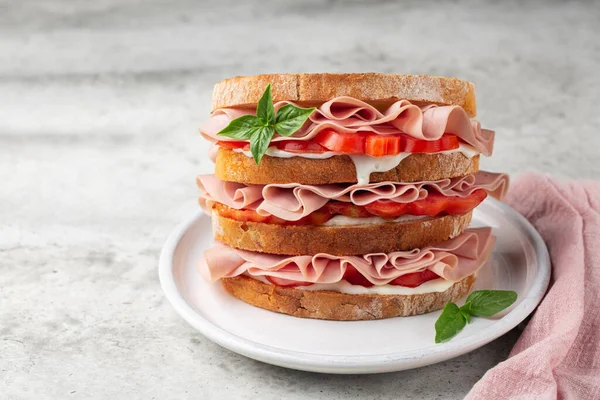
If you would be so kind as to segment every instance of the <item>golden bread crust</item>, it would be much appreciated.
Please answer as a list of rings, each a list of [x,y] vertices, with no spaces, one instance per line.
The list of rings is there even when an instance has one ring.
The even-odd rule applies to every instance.
[[[450,215],[403,222],[392,222],[374,225],[335,226],[283,225],[239,221],[214,214],[212,218],[213,232],[215,239],[235,248],[258,252],[285,255],[314,255],[320,253],[336,255],[362,255],[372,253],[389,253],[395,251],[405,251],[430,246],[459,235],[467,228],[471,220],[472,212],[458,216]]]
[[[292,183],[316,185],[340,183],[357,183],[356,168],[350,157],[344,155],[336,156],[325,159],[311,159],[300,157],[283,158],[266,156],[262,158],[261,162],[258,166],[251,157],[247,157],[242,153],[219,147],[215,164],[215,176],[221,180],[249,184],[279,184]],[[469,158],[459,152],[447,154],[433,153],[434,154],[415,153],[402,160],[398,166],[386,172],[379,172],[371,174],[370,183],[390,181],[397,182],[408,182],[431,181],[464,176],[476,173],[479,169],[479,155]]]
[[[297,317],[343,321],[370,320],[404,316],[418,315],[442,309],[447,302],[456,301],[468,293],[471,289],[476,279],[473,274],[457,282],[444,292],[434,292],[410,295],[348,294],[329,291],[312,291],[289,287],[280,287],[262,282],[247,276],[241,275],[233,278],[221,278],[222,286],[231,294],[247,303],[267,310]]]
[[[318,73],[316,74],[270,74],[254,76],[239,76],[219,82],[214,86],[211,111],[219,108],[236,107],[245,107],[254,108],[268,84],[272,84],[272,93],[274,102],[285,100],[292,101],[305,106],[319,105],[339,96],[349,96],[362,100],[382,109],[398,100],[405,99],[417,104],[457,105],[462,107],[470,117],[476,116],[476,103],[474,86],[471,82],[449,77],[371,73],[356,73],[340,74]]]

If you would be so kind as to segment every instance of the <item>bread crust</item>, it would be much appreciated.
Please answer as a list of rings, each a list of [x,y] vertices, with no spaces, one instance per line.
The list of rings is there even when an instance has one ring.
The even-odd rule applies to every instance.
[[[470,82],[455,78],[417,75],[404,75],[373,73],[358,73],[340,74],[318,73],[316,74],[272,74],[253,76],[239,76],[219,82],[214,86],[211,111],[219,108],[234,107],[255,107],[268,84],[272,85],[273,101],[293,101],[305,106],[318,105],[339,96],[349,96],[362,100],[382,109],[403,98],[417,104],[457,105],[462,107],[470,117],[476,116],[476,105],[474,85]]]
[[[268,310],[297,317],[341,321],[372,320],[403,316],[418,315],[442,309],[447,302],[451,301],[455,302],[470,291],[476,279],[475,275],[471,275],[457,282],[444,292],[432,292],[423,294],[405,295],[393,295],[363,294],[355,295],[329,291],[312,291],[289,287],[280,287],[262,282],[247,276],[241,275],[236,277],[221,279],[223,287],[232,295],[251,305]]]
[[[294,183],[315,185],[341,183],[357,183],[356,168],[350,157],[344,155],[336,156],[325,159],[311,159],[300,157],[282,158],[263,155],[261,162],[258,166],[252,158],[247,156],[242,153],[219,147],[215,164],[215,176],[221,180],[249,184],[277,184]],[[409,182],[430,181],[463,176],[476,173],[479,169],[479,154],[470,158],[459,152],[447,154],[433,153],[434,154],[415,153],[402,160],[399,165],[389,171],[372,173],[370,177],[370,183],[389,181],[398,182]]]
[[[314,255],[320,253],[336,255],[362,255],[372,253],[389,253],[395,251],[405,251],[430,246],[459,235],[468,227],[472,217],[472,212],[457,216],[450,215],[403,222],[392,222],[374,225],[334,226],[284,225],[239,221],[214,214],[212,218],[213,232],[215,239],[235,248],[258,252],[283,255]]]

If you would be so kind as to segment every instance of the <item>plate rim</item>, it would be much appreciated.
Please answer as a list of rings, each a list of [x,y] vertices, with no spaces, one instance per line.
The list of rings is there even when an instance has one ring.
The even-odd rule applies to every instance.
[[[180,292],[175,281],[173,271],[173,259],[180,240],[197,220],[208,217],[201,210],[197,210],[174,228],[163,245],[159,260],[159,278],[162,290],[177,313],[189,324],[210,340],[230,350],[253,359],[281,366],[308,371],[332,373],[370,373],[395,371],[437,363],[471,351],[482,346],[503,335],[516,326],[532,313],[544,296],[550,281],[551,270],[549,253],[543,240],[535,228],[520,214],[508,205],[493,198],[488,198],[484,202],[506,214],[531,239],[539,268],[532,284],[521,303],[494,324],[482,329],[474,335],[463,338],[458,338],[443,344],[443,348],[435,351],[436,344],[424,349],[373,355],[324,355],[290,350],[262,344],[230,332],[214,324],[193,309]]]

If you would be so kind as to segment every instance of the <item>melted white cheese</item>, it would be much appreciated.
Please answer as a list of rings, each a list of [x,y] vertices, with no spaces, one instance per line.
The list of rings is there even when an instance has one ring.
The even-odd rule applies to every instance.
[[[444,151],[439,152],[438,154],[448,154],[460,152],[461,153],[466,157],[470,159],[479,154],[480,154],[480,152],[472,146],[468,144],[464,143],[460,142],[462,143],[459,143],[459,147],[456,149]]]
[[[349,217],[342,215],[336,215],[322,225],[327,226],[339,226],[362,225],[371,225],[382,224],[392,222],[403,222],[422,219],[431,218],[427,216],[404,215],[392,220],[379,217],[373,217],[359,218]]]
[[[374,157],[367,155],[349,155],[355,166],[357,178],[357,183],[360,185],[365,185],[369,183],[371,173],[388,171],[399,165],[402,160],[410,156],[413,153],[400,153],[396,155],[376,157]]]
[[[311,159],[325,159],[330,158],[337,155],[345,155],[341,153],[329,151],[320,153],[299,153],[289,152],[272,147],[268,147],[265,155],[273,157],[282,158],[286,158],[299,157]],[[244,150],[240,148],[237,148],[232,151],[242,153],[246,156],[252,158],[252,153],[248,150]]]
[[[344,280],[335,283],[323,284],[317,283],[307,286],[297,287],[302,290],[317,291],[331,291],[349,294],[377,294],[400,295],[411,295],[438,292],[443,292],[450,288],[455,282],[439,278],[426,282],[415,288],[411,288],[393,285],[383,285],[379,286],[365,287],[358,285],[353,285]],[[248,275],[250,277],[264,283],[271,284],[265,277]]]

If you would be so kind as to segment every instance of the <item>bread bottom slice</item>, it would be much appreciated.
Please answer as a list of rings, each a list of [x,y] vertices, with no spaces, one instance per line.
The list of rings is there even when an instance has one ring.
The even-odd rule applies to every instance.
[[[271,311],[302,318],[344,321],[369,320],[418,315],[442,309],[448,301],[456,301],[468,293],[476,280],[475,273],[455,283],[444,292],[434,292],[410,295],[351,294],[329,291],[313,291],[290,287],[281,287],[262,282],[247,276],[242,275],[235,277],[222,279],[222,285],[232,295],[251,305]]]
[[[216,239],[234,248],[265,253],[288,255],[311,255],[322,253],[337,255],[360,255],[374,253],[387,253],[395,251],[405,251],[430,246],[457,236],[467,228],[471,220],[472,211],[462,215],[451,215],[400,222],[388,222],[383,224],[338,226],[284,225],[239,221],[213,214],[212,220],[213,232]]]

